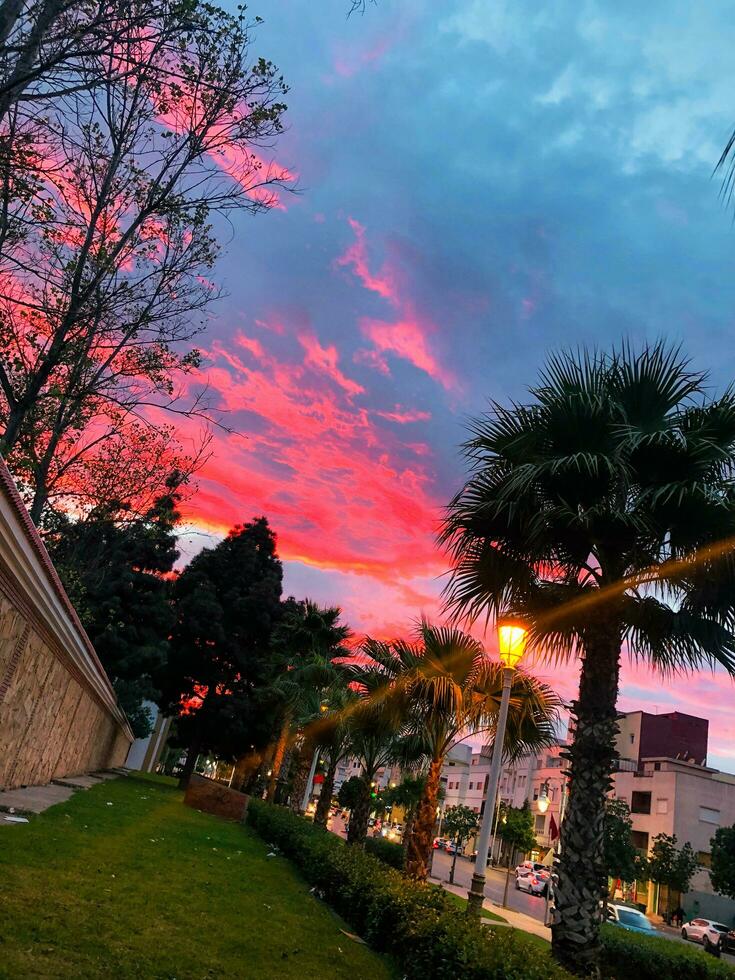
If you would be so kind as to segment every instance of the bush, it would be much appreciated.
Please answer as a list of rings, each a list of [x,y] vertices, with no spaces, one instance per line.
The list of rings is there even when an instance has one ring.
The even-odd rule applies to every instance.
[[[301,868],[307,880],[321,890],[325,898],[373,948],[391,954],[401,966],[401,974],[408,980],[449,980],[460,976],[465,980],[569,980],[570,974],[554,963],[549,950],[535,938],[507,928],[480,928],[452,903],[443,891],[430,885],[405,879],[400,873],[358,847],[347,847],[343,841],[322,828],[311,825],[289,811],[257,800],[250,800],[247,821],[267,843],[276,845]]]
[[[705,953],[701,948],[693,947],[662,937],[651,937],[626,931],[618,927],[606,925],[601,930],[603,953],[603,975],[618,980],[631,976],[638,980],[726,980],[734,980],[735,972],[730,966]]]
[[[365,842],[365,848],[366,852],[386,864],[400,871],[404,870],[405,858],[405,853],[401,844],[389,841],[382,838],[367,838]]]

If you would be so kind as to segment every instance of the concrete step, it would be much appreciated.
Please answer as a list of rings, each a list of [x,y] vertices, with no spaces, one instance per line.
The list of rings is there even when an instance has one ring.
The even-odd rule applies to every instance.
[[[0,792],[0,812],[11,813],[18,815],[31,815],[43,812],[49,807],[66,801],[74,794],[74,787],[56,785],[52,783],[42,786],[27,787]]]

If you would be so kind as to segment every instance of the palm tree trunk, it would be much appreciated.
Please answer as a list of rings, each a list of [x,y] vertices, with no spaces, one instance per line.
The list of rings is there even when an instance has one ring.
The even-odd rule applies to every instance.
[[[281,766],[278,775],[274,798],[274,802],[279,805],[286,805],[289,799],[291,771],[292,766],[293,750],[292,745],[287,745],[283,757]]]
[[[429,767],[423,797],[418,807],[412,832],[409,839],[406,860],[406,874],[424,882],[428,876],[433,839],[433,833],[436,817],[441,771],[443,759],[433,759]]]
[[[402,840],[402,844],[404,855],[404,868],[406,863],[408,855],[408,848],[410,840],[412,836],[415,818],[415,813],[413,808],[404,812],[404,831]]]
[[[371,800],[370,793],[370,782],[363,773],[361,780],[363,792],[350,814],[347,843],[363,845],[367,834]]]
[[[200,724],[196,724],[188,750],[184,766],[180,775],[178,785],[180,789],[186,789],[188,786],[195,767],[196,761],[200,752],[202,741]]]
[[[570,762],[570,792],[561,831],[561,846],[555,917],[552,927],[552,948],[556,959],[570,971],[581,976],[599,976],[601,901],[605,889],[606,875],[603,853],[603,833],[606,797],[609,790],[616,756],[615,737],[617,732],[616,707],[618,688],[620,651],[620,631],[617,622],[605,617],[586,630],[584,641],[585,652],[580,679],[579,699],[573,704],[574,739],[566,755]]]
[[[267,801],[273,803],[275,800],[276,789],[281,769],[283,765],[290,728],[291,719],[288,712],[284,718],[279,736],[274,753],[267,791],[266,797]]]
[[[303,798],[309,775],[313,753],[313,745],[304,741],[298,750],[296,758],[296,769],[293,780],[291,790],[290,808],[293,812],[298,813],[302,812],[302,806]]]
[[[337,765],[339,760],[337,750],[333,750],[330,754],[330,759],[329,764],[321,790],[315,813],[314,820],[314,825],[326,826],[332,798]]]

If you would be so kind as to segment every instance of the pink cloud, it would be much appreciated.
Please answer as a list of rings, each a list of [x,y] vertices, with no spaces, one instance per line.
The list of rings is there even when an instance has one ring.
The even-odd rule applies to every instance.
[[[306,364],[326,374],[333,380],[350,396],[364,393],[365,389],[360,384],[345,376],[338,366],[338,354],[335,345],[325,348],[321,346],[317,338],[311,334],[299,334],[298,339],[306,353]]]
[[[355,240],[342,255],[335,259],[334,266],[351,268],[360,280],[365,288],[376,293],[396,305],[398,301],[398,295],[395,280],[395,272],[385,264],[377,275],[372,274],[369,269],[365,234],[366,230],[360,223],[349,217],[349,224],[355,234]]]
[[[427,326],[414,317],[391,322],[363,318],[359,323],[364,336],[371,341],[380,354],[389,353],[408,361],[440,383],[447,389],[456,387],[456,379],[452,373],[442,365],[430,350],[427,338]]]
[[[384,411],[377,411],[376,414],[385,419],[401,424],[406,424],[421,421],[426,421],[431,419],[431,412],[409,409],[405,409],[397,404],[392,412]]]

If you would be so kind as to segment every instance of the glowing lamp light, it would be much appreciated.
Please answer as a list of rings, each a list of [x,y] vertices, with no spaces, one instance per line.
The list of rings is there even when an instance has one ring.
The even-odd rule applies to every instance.
[[[523,656],[527,641],[528,630],[523,624],[516,620],[498,620],[499,656],[504,665],[511,668],[515,668]]]
[[[550,801],[547,792],[546,787],[542,787],[537,802],[537,809],[542,814],[546,813],[549,807]]]

